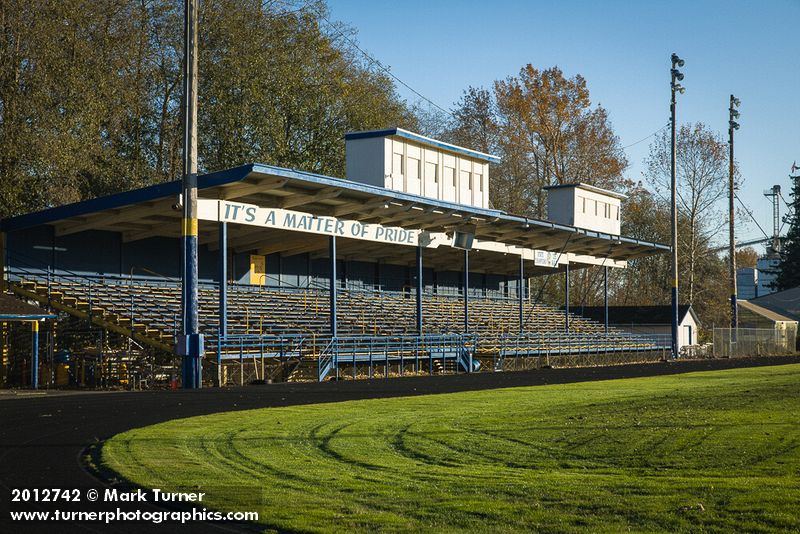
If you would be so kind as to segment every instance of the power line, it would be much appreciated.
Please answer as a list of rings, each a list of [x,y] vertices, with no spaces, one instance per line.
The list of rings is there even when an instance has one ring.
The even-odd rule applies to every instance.
[[[645,137],[635,142],[625,146],[620,149],[623,150],[639,144],[654,136],[670,126],[668,122],[667,124]]]
[[[740,204],[745,211],[750,217],[762,233],[768,239],[772,239],[763,229],[755,218],[752,212],[741,200],[735,192],[734,194],[735,198],[739,201]]]
[[[328,26],[364,56],[368,60],[397,82],[426,102],[451,117],[456,118],[453,113],[440,106],[424,95],[412,87],[407,83],[391,72],[390,68],[386,67],[378,60],[374,58],[359,46],[356,42],[351,39],[341,30],[337,28],[323,12],[315,9],[318,15],[326,22]]]

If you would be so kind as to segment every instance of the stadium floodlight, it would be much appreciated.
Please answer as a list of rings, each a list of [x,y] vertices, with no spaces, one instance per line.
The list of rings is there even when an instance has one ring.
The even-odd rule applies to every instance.
[[[741,104],[740,100],[731,94],[730,96],[729,117],[729,209],[728,217],[729,221],[729,275],[731,318],[731,339],[735,341],[737,336],[738,320],[737,297],[736,263],[735,252],[735,234],[734,217],[735,209],[734,202],[736,185],[734,179],[735,175],[734,160],[734,131],[739,129],[740,125],[735,119],[739,119],[740,113],[736,110]]]
[[[685,62],[674,52],[671,56],[670,82],[671,94],[670,114],[671,134],[671,245],[672,252],[671,279],[671,336],[672,358],[678,358],[678,263],[677,250],[678,246],[677,239],[677,205],[676,154],[676,93],[684,94],[685,88],[677,82],[684,80],[684,74],[677,69],[684,66]]]

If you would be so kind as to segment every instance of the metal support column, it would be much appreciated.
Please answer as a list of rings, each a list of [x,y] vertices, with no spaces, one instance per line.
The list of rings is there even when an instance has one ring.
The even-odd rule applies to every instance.
[[[524,329],[524,315],[523,311],[524,299],[524,287],[523,283],[524,279],[524,259],[522,255],[520,255],[519,273],[518,288],[518,308],[519,322],[519,333],[522,334]]]
[[[197,173],[197,65],[198,45],[197,32],[198,10],[197,0],[186,0],[184,4],[184,54],[183,77],[183,198],[182,245],[184,257],[184,270],[182,278],[182,288],[184,297],[183,324],[183,335],[178,344],[178,354],[183,357],[183,387],[190,389],[201,387],[202,375],[203,338],[199,331],[198,272],[198,252]]]
[[[335,338],[338,332],[337,325],[337,285],[336,246],[336,236],[330,236],[329,241],[330,269],[330,283],[329,287],[330,293],[330,328],[331,336]]]
[[[222,387],[222,367],[221,351],[222,341],[226,340],[228,323],[227,316],[227,282],[228,278],[227,269],[227,222],[220,222],[218,226],[218,252],[219,256],[218,260],[219,298],[219,327],[218,336],[219,338],[217,356],[217,383],[218,387]]]
[[[422,337],[423,334],[422,302],[423,278],[423,268],[422,247],[417,245],[416,256],[416,276],[417,280],[416,287],[416,306],[417,334]]]
[[[463,285],[464,321],[464,333],[469,333],[469,250],[464,250],[464,262]]]
[[[31,387],[34,389],[38,389],[39,375],[39,325],[38,321],[32,321],[31,324],[32,339],[31,362]]]
[[[569,263],[566,263],[565,268],[565,332],[569,334],[569,314],[570,310],[569,303],[569,292],[570,274]]]
[[[608,297],[608,266],[604,266],[604,320],[605,334],[607,335],[609,332],[609,320]]]

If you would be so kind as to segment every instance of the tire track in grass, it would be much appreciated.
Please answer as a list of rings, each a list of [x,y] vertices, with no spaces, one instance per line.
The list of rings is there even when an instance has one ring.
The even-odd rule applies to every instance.
[[[316,442],[316,450],[320,451],[322,455],[334,460],[334,461],[351,466],[359,467],[368,471],[385,471],[386,467],[379,465],[360,461],[354,458],[350,458],[335,450],[331,445],[332,440],[339,436],[340,432],[345,429],[351,427],[360,421],[357,420],[339,425],[331,430],[327,435],[321,436],[320,433],[325,426],[330,423],[322,423],[312,428],[309,433],[310,438]]]
[[[409,460],[422,463],[434,467],[456,467],[460,464],[443,463],[440,458],[432,456],[411,448],[406,442],[406,436],[413,423],[399,429],[392,437],[392,439],[387,441],[391,449],[401,456]],[[412,434],[418,438],[423,437],[419,434]]]
[[[276,479],[279,485],[286,485],[287,489],[303,489],[307,486],[294,486],[286,483],[291,481],[297,484],[305,484],[313,481],[292,472],[278,469],[273,466],[256,460],[241,451],[236,445],[238,436],[248,431],[244,429],[224,433],[225,439],[215,441],[216,449],[221,458],[231,467],[231,474],[238,476],[245,470],[250,474],[255,482],[263,484],[266,472],[271,474],[273,483]]]
[[[132,439],[125,439],[123,442],[123,450],[125,453],[142,472],[147,473],[148,476],[155,480],[159,480],[163,483],[167,481],[163,478],[163,472],[159,472],[153,467],[151,467],[151,462],[147,454],[142,455],[148,460],[146,462],[139,458],[135,450]],[[158,441],[161,442],[160,438]]]

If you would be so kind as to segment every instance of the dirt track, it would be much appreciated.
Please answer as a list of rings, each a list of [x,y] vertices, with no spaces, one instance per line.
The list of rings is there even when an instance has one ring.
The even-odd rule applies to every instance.
[[[0,532],[225,532],[239,529],[219,524],[191,523],[184,527],[173,524],[154,525],[120,522],[105,526],[99,523],[69,526],[63,523],[9,523],[10,488],[103,488],[104,484],[87,471],[82,460],[82,452],[89,446],[126,430],[172,419],[225,411],[361,399],[453,392],[473,390],[661,375],[752,366],[800,363],[800,356],[775,358],[695,361],[573,369],[552,369],[526,372],[496,373],[313,384],[289,384],[189,391],[103,392],[50,393],[29,395],[0,392],[0,490]],[[85,502],[81,505],[40,505],[42,510],[62,509],[99,511],[115,509],[119,504]],[[140,505],[127,505],[121,509],[155,509]]]

